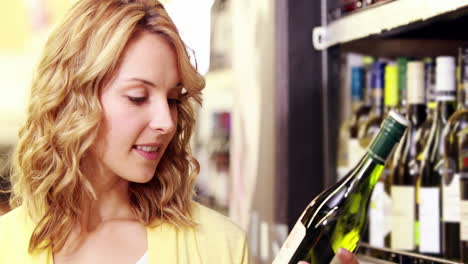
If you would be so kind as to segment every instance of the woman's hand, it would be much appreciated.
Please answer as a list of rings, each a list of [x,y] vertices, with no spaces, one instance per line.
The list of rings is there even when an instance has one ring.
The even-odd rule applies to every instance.
[[[340,248],[335,256],[332,260],[330,264],[359,264],[354,254],[347,250],[342,248]],[[297,264],[308,264],[310,263],[303,261],[301,261]],[[312,263],[315,264],[323,264],[321,263]]]

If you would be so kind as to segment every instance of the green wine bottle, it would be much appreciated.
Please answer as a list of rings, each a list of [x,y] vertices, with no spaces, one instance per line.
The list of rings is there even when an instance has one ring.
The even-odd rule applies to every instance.
[[[360,126],[359,135],[358,133],[359,142],[362,148],[367,149],[370,143],[375,136],[378,132],[381,125],[384,119],[384,109],[383,98],[385,79],[385,67],[386,63],[381,61],[376,61],[373,66],[371,79],[372,95],[373,102],[372,103],[372,107],[370,111],[368,120]]]
[[[369,229],[369,244],[374,247],[390,247],[391,216],[391,207],[392,209],[390,193],[391,174],[394,164],[394,156],[392,155],[386,165],[383,172],[375,186],[371,198],[369,213],[368,227]],[[398,108],[399,98],[398,75],[398,69],[395,63],[389,63],[385,68],[384,102],[385,106],[384,116],[386,117],[390,111],[394,111],[399,112]]]
[[[423,153],[420,171],[419,206],[418,209],[420,235],[419,252],[425,254],[439,257],[442,255],[441,242],[443,236],[441,226],[441,181],[444,174],[444,166],[445,158],[443,137],[442,132],[448,120],[455,110],[455,58],[447,56],[439,56],[436,60],[436,85],[435,89],[437,105],[432,126]]]
[[[442,247],[444,258],[452,260],[459,260],[460,258],[460,172],[460,167],[456,165],[460,155],[458,147],[458,135],[468,127],[468,48],[460,48],[458,59],[459,70],[457,70],[457,110],[450,118],[444,129],[443,136],[444,136],[445,166],[443,177],[441,182],[442,194],[442,214],[443,230]]]
[[[460,197],[459,202],[460,217],[459,222],[460,228],[459,232],[461,260],[464,263],[468,263],[468,48],[466,47],[460,50],[459,56],[460,68],[461,69],[459,78],[460,80],[460,88],[458,96],[459,100],[459,107],[463,110],[459,110],[454,114],[453,119],[459,119],[460,124],[460,128],[455,130],[455,133],[448,133],[446,140],[446,144],[450,143],[450,147],[457,143],[457,149],[456,153],[457,157],[456,168],[459,179],[459,192]]]
[[[397,59],[398,71],[398,77],[399,97],[400,97],[399,104],[399,113],[403,115],[406,115],[407,105],[407,92],[408,94],[407,87],[407,80],[408,76],[407,71],[408,58],[404,57],[401,57]]]
[[[425,96],[424,83],[424,66],[422,62],[412,61],[407,64],[408,71],[407,86],[408,90],[407,97],[407,117],[410,121],[410,125],[398,148],[398,161],[393,172],[391,191],[392,201],[392,221],[391,248],[400,250],[413,251],[415,248],[415,229],[416,197],[415,190],[416,180],[419,173],[419,162],[416,157],[423,148],[422,143],[418,137],[418,131],[426,118]]]
[[[461,259],[463,263],[468,263],[468,129],[466,129],[458,134],[457,137],[459,157],[457,162],[460,173],[460,192],[461,196],[460,207],[460,229],[461,251]]]
[[[344,248],[353,252],[356,251],[366,223],[369,201],[373,189],[383,171],[385,163],[400,140],[409,124],[407,120],[396,112],[391,112],[384,121],[379,132],[373,140],[369,148],[358,164],[339,182],[316,197],[307,207],[302,214],[273,262],[275,264],[296,263],[303,260],[313,263],[330,263],[339,248]]]
[[[359,123],[363,115],[368,115],[370,108],[369,106],[363,103],[364,81],[364,71],[363,67],[356,66],[351,68],[351,106],[352,108],[351,115],[343,124],[340,130],[339,146],[338,153],[338,168],[337,172],[339,181],[349,170],[353,163],[352,156],[348,157],[349,153],[364,153],[365,149],[361,150],[357,137]]]

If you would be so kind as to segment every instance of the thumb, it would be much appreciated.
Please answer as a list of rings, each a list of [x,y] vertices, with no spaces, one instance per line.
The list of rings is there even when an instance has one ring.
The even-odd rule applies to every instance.
[[[342,248],[339,248],[335,257],[333,258],[331,263],[329,264],[359,264],[354,254],[347,250]]]

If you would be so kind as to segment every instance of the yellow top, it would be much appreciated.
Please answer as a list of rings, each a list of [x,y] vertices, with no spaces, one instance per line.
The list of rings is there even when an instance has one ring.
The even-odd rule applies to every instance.
[[[397,106],[399,101],[398,77],[398,73],[397,66],[395,65],[387,65],[385,68],[385,94],[384,98],[386,107],[387,106]]]
[[[207,264],[214,263],[251,264],[246,238],[243,231],[226,217],[206,207],[194,202],[193,207],[194,220],[200,225],[194,228],[177,228],[169,224],[163,224],[153,228],[147,227],[149,263],[174,263]],[[48,249],[30,254],[28,252],[29,239],[35,226],[27,214],[25,208],[19,207],[0,218],[0,264],[16,263],[27,264],[53,264],[52,250]]]

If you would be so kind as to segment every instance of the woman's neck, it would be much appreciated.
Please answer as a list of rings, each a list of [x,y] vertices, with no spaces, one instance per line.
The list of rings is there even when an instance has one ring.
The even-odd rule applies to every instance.
[[[131,206],[128,193],[129,183],[128,181],[109,171],[101,168],[93,170],[93,173],[86,173],[95,193],[95,199],[89,199],[82,201],[80,206],[83,210],[79,221],[81,230],[85,232],[95,230],[98,226],[107,221],[118,220],[137,220]]]

